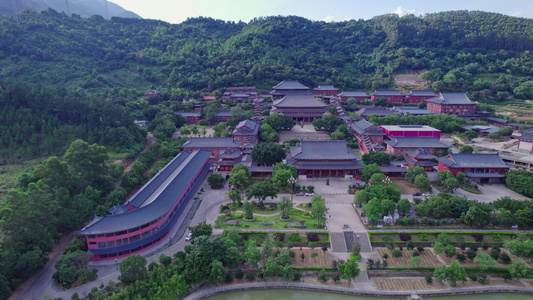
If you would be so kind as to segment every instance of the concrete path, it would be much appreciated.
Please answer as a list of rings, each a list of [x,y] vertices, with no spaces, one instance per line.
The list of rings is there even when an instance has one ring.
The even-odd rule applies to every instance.
[[[364,231],[366,232],[356,232],[353,234],[357,237],[358,234],[360,238],[355,240],[361,245],[361,252],[364,253],[369,253],[373,252],[373,247],[372,249],[371,243],[368,236],[368,232]]]
[[[344,237],[347,251],[350,252],[352,251],[352,248],[355,241],[355,236],[353,232],[351,231],[346,231],[342,234],[344,234]]]
[[[343,232],[331,232],[330,235],[330,240],[332,252],[347,252],[347,248]]]

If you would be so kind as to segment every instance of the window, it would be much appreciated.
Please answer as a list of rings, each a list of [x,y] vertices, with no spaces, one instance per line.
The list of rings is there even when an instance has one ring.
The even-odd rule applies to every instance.
[[[117,254],[120,256],[121,256],[129,254],[130,251],[128,250],[124,251],[122,251]]]
[[[149,223],[143,225],[139,228],[142,229],[143,229],[149,226],[151,224]]]
[[[123,235],[127,233],[127,232],[125,229],[124,231],[120,231],[115,234],[115,235],[119,236],[117,235]]]
[[[151,230],[149,230],[142,233],[142,239],[143,239],[151,235]]]
[[[89,242],[89,245],[95,245],[98,243],[94,242]]]
[[[99,258],[104,259],[108,257],[108,255],[106,254],[102,254],[104,255],[99,255]]]
[[[106,248],[106,242],[98,242],[98,248]]]
[[[120,239],[118,240],[116,240],[116,246],[121,246],[122,244],[122,240]]]
[[[140,240],[140,236],[138,233],[137,235],[131,236],[130,239],[130,243],[133,242]]]
[[[89,240],[90,239],[94,239],[95,237],[95,235],[88,235]]]
[[[109,257],[115,257],[118,255],[116,253],[113,253],[109,254]]]
[[[98,234],[97,237],[104,237],[106,235],[102,234]]]
[[[128,233],[131,233],[139,230],[139,227],[134,227],[136,228],[128,229]]]
[[[129,243],[128,238],[124,238],[123,240],[122,238],[122,244],[124,244],[124,245]]]
[[[114,247],[115,245],[115,241],[113,240],[111,241],[107,241],[107,247]]]
[[[114,233],[110,233],[106,234],[106,237],[113,237],[114,235]]]

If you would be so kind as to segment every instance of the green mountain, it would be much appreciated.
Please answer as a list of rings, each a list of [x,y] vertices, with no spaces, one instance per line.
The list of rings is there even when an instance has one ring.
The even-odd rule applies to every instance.
[[[114,16],[128,18],[141,18],[136,14],[127,10],[116,4],[105,0],[7,0],[0,3],[0,14],[14,15],[28,9],[38,11],[46,10],[51,8],[57,11],[66,13],[67,15],[76,14],[85,17],[89,17],[93,15],[100,15],[107,19]]]
[[[220,96],[226,87],[252,84],[266,90],[285,79],[297,79],[311,88],[321,84],[333,84],[340,89],[368,91],[394,87],[393,74],[428,69],[422,76],[435,91],[466,91],[473,99],[485,101],[502,101],[510,95],[525,98],[533,98],[529,80],[533,80],[533,22],[527,19],[476,11],[458,11],[430,14],[423,17],[386,15],[370,19],[330,23],[312,21],[296,16],[258,18],[246,23],[225,22],[208,18],[193,18],[176,25],[160,21],[113,17],[109,21],[100,16],[84,18],[75,15],[71,17],[50,9],[40,12],[26,11],[16,16],[0,16],[0,79],[0,96],[4,94],[4,116],[12,116],[24,109],[31,109],[35,118],[28,122],[38,129],[33,132],[50,132],[65,125],[76,126],[67,132],[55,131],[58,135],[56,142],[42,143],[39,137],[31,138],[32,131],[19,130],[16,124],[5,123],[1,133],[0,146],[4,151],[21,156],[51,154],[63,135],[70,140],[84,134],[89,140],[119,149],[125,149],[134,142],[122,144],[105,138],[103,133],[115,123],[106,121],[100,127],[97,114],[88,123],[71,116],[66,104],[73,102],[80,115],[85,116],[84,110],[103,105],[99,101],[112,104],[129,116],[121,119],[121,126],[130,131],[130,141],[139,140],[126,123],[131,117],[152,120],[160,111],[184,109],[178,100],[210,93]],[[150,89],[160,89],[163,96],[147,100],[141,96]],[[40,122],[39,112],[46,107],[46,122]],[[80,99],[93,99],[88,106],[80,106]],[[44,91],[22,97],[20,91]],[[54,100],[46,95],[62,95]],[[58,124],[47,128],[44,123]],[[36,99],[27,102],[24,98]]]

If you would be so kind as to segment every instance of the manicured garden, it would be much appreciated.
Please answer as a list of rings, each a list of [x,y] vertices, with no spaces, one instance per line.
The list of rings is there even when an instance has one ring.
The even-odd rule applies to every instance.
[[[302,228],[309,228],[311,229],[324,228],[323,226],[317,227],[317,219],[312,214],[302,211],[293,208],[288,214],[291,219],[289,220],[280,220],[281,215],[280,214],[269,216],[264,216],[254,215],[253,221],[244,221],[242,213],[235,213],[230,216],[224,215],[219,216],[216,222],[216,228],[232,228],[236,227],[239,228],[262,229],[274,229],[291,228],[295,229]]]
[[[373,245],[382,245],[390,242],[394,242],[400,244],[404,244],[410,241],[415,244],[423,243],[426,244],[433,243],[438,235],[443,231],[412,231],[408,232],[369,232],[369,239]],[[470,244],[477,244],[481,245],[482,243],[495,244],[502,244],[506,241],[514,239],[516,237],[516,233],[508,232],[474,232],[452,231],[446,231],[452,243],[459,247],[461,243]],[[532,236],[533,234],[527,234]]]
[[[256,244],[260,245],[264,242],[268,235],[273,235],[276,241],[281,243],[281,245],[290,243],[294,246],[306,245],[311,246],[322,244],[329,246],[330,240],[329,232],[298,232],[286,233],[281,231],[273,233],[262,232],[258,231],[240,231],[239,234],[244,241],[254,240]],[[223,235],[225,236],[229,231],[225,230]],[[314,245],[310,245],[309,243],[314,243]]]

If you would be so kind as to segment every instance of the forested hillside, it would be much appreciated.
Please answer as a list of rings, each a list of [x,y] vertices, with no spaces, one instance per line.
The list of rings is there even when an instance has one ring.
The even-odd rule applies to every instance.
[[[79,138],[113,147],[128,148],[132,139],[138,141],[136,130],[129,127],[130,115],[152,119],[158,111],[146,112],[146,105],[136,99],[153,87],[162,91],[161,101],[173,101],[209,93],[219,95],[228,86],[253,85],[267,89],[285,79],[296,79],[312,88],[320,84],[332,84],[341,89],[369,90],[393,87],[392,73],[408,70],[430,70],[422,75],[436,91],[445,90],[466,91],[475,100],[503,101],[510,95],[522,98],[533,96],[530,80],[533,74],[533,25],[530,19],[518,18],[492,13],[459,11],[430,14],[425,17],[386,15],[370,19],[330,23],[311,21],[295,16],[258,18],[246,23],[225,22],[208,18],[194,18],[179,24],[169,24],[162,21],[116,18],[109,20],[96,16],[87,19],[47,10],[39,13],[27,11],[18,16],[0,17],[0,78],[9,78],[1,82],[2,120],[16,120],[23,115],[25,123],[5,122],[1,124],[3,160],[60,153],[66,148],[54,150],[59,140]],[[52,135],[58,137],[44,143],[40,137]],[[118,141],[121,134],[126,136],[126,142]]]

